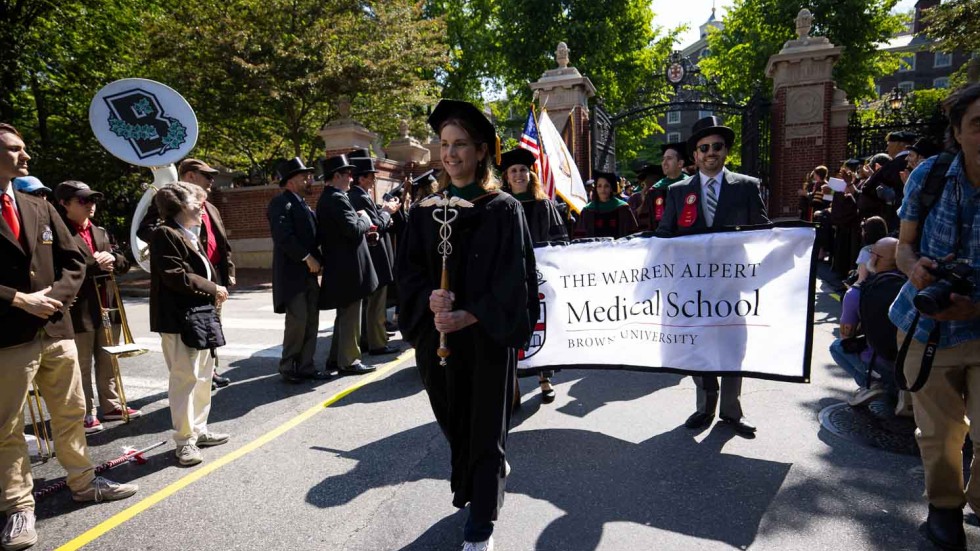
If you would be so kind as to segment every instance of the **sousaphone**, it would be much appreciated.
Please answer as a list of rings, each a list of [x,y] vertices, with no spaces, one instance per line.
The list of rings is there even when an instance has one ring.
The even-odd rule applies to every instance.
[[[92,100],[89,111],[90,126],[101,145],[113,155],[128,163],[149,168],[154,176],[153,183],[143,184],[144,193],[137,206],[130,228],[130,243],[135,260],[143,270],[150,272],[147,244],[138,238],[136,233],[159,187],[178,180],[175,163],[187,156],[195,145],[198,137],[198,126],[196,116],[187,101],[172,88],[152,80],[133,78],[115,81],[102,88]]]

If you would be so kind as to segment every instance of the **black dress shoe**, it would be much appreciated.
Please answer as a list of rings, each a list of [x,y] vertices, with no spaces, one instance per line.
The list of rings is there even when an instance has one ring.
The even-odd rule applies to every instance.
[[[704,412],[697,411],[688,418],[685,422],[685,427],[691,429],[698,429],[710,426],[715,416]]]
[[[225,387],[229,385],[232,379],[220,375],[215,372],[212,378],[212,386],[219,388]]]
[[[303,382],[303,378],[294,372],[286,372],[280,371],[279,373],[285,383],[296,384]]]
[[[390,338],[394,337],[396,334],[395,332],[391,331],[387,331],[386,334],[387,337]]]
[[[737,419],[721,417],[721,421],[731,425],[735,432],[744,435],[754,435],[756,431],[756,427],[743,417]]]
[[[398,327],[396,323],[389,321],[385,321],[385,330],[388,332],[394,332],[398,330]]]
[[[375,371],[377,367],[366,365],[358,361],[350,366],[340,368],[339,371],[345,374],[354,374],[354,375],[370,373]]]
[[[400,348],[396,346],[386,345],[385,347],[369,350],[368,354],[373,356],[380,355],[390,354],[395,353],[400,351]]]
[[[961,551],[966,549],[966,538],[963,523],[963,514],[961,508],[939,508],[929,505],[929,511],[926,526],[926,532],[928,539],[941,549],[949,551]]]
[[[302,373],[299,375],[302,379],[309,380],[329,380],[334,377],[332,371],[311,371],[313,372]]]

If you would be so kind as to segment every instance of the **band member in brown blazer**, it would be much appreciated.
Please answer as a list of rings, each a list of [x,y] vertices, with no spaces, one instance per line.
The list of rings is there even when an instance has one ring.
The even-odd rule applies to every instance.
[[[70,310],[86,403],[86,414],[83,423],[86,433],[94,433],[105,429],[97,417],[92,384],[93,361],[100,408],[105,420],[120,420],[124,418],[110,356],[101,347],[118,344],[121,331],[121,321],[117,312],[110,315],[112,342],[108,341],[103,325],[102,308],[117,308],[114,293],[109,292],[108,280],[111,273],[119,274],[128,272],[130,264],[124,255],[116,251],[107,231],[91,222],[97,210],[97,202],[103,198],[103,194],[92,189],[85,183],[69,180],[58,185],[55,190],[56,206],[85,260],[85,278],[75,301]],[[128,407],[129,418],[141,416],[140,411]]]
[[[58,462],[67,470],[67,482],[75,501],[93,501],[123,499],[137,492],[136,485],[115,483],[96,475],[88,455],[82,423],[85,407],[68,309],[84,278],[84,259],[54,207],[42,199],[13,190],[11,179],[28,175],[29,156],[19,132],[11,125],[0,122],[0,275],[0,376],[0,511],[7,519],[0,538],[4,549],[25,549],[38,541],[35,523],[32,473],[24,433],[24,407],[31,384],[36,383],[48,409]]]
[[[693,152],[698,170],[691,178],[669,186],[664,214],[656,233],[664,235],[685,235],[713,228],[765,224],[769,221],[760,192],[760,180],[730,171],[724,167],[729,150],[734,140],[734,131],[722,125],[720,119],[712,116],[699,119],[692,128],[692,134],[688,141],[688,151]],[[728,423],[740,434],[751,435],[757,430],[743,415],[740,400],[741,376],[722,376],[720,388],[721,400],[719,414],[722,421]],[[692,429],[704,428],[713,422],[719,398],[719,384],[716,376],[694,377],[697,388],[697,410],[685,421],[685,426]]]

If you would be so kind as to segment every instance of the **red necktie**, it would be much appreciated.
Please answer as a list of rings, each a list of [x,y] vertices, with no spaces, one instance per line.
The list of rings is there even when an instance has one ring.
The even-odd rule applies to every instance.
[[[12,200],[9,194],[3,192],[2,197],[2,216],[10,228],[15,238],[19,243],[20,239],[20,235],[21,231],[20,224],[17,214],[14,209]]]

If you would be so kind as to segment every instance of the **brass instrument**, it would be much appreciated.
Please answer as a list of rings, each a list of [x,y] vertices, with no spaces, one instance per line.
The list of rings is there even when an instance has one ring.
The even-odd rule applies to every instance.
[[[37,441],[39,456],[44,463],[54,455],[52,444],[52,439],[47,427],[44,417],[40,393],[36,382],[32,382],[32,386],[28,391],[27,401],[26,402],[33,430],[33,435]]]
[[[110,359],[120,401],[120,406],[124,423],[130,421],[124,388],[117,358],[133,357],[146,353],[147,349],[136,344],[130,330],[123,302],[121,298],[115,274],[111,273],[94,276],[93,280],[100,305],[102,327],[106,341],[110,345],[102,347]],[[120,319],[122,343],[117,343],[112,328],[112,316],[113,312],[118,313]],[[111,284],[115,304],[115,308],[109,299],[108,288]],[[100,288],[99,279],[104,280]]]

